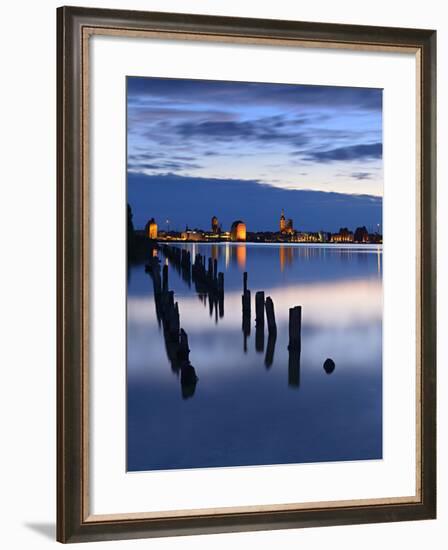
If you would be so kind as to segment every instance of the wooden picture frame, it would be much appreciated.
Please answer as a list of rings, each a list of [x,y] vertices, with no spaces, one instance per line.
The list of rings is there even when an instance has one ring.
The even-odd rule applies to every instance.
[[[392,28],[177,14],[62,7],[57,10],[57,158],[58,195],[57,200],[58,275],[57,448],[57,539],[61,542],[73,542],[227,532],[427,519],[436,517],[436,100],[436,31],[430,30]],[[88,56],[89,38],[95,34],[146,37],[150,36],[258,44],[264,43],[302,47],[309,46],[412,53],[417,58],[419,101],[418,163],[417,176],[419,191],[417,221],[417,347],[417,493],[413,499],[401,498],[359,503],[355,501],[266,508],[262,507],[208,513],[192,510],[187,514],[124,514],[120,516],[98,517],[89,513],[88,452],[88,416],[89,344],[88,333],[89,299],[88,211],[89,197],[88,168]]]

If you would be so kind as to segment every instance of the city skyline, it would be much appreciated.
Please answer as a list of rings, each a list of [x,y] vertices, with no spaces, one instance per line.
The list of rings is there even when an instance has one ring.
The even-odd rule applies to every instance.
[[[293,243],[302,242],[317,243],[369,243],[382,244],[382,227],[378,223],[376,227],[359,226],[353,229],[342,225],[337,232],[317,231],[304,231],[294,226],[294,219],[285,217],[285,210],[282,209],[278,221],[278,227],[275,231],[268,230],[254,231],[247,227],[245,220],[239,219],[232,222],[230,228],[223,226],[218,217],[214,214],[210,219],[210,225],[206,227],[194,227],[186,225],[184,229],[171,228],[169,219],[164,220],[165,226],[152,217],[146,222],[144,230],[144,236],[153,241],[158,240],[167,241],[189,241],[212,242],[230,241],[251,242],[288,242]],[[132,208],[128,207],[128,223],[129,231],[134,232]]]

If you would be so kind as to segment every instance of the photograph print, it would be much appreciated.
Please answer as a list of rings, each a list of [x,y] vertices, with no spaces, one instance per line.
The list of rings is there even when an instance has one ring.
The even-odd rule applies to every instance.
[[[126,77],[127,145],[127,270],[127,363],[126,367],[127,435],[127,472],[162,470],[292,464],[382,459],[382,228],[383,175],[382,89],[352,87],[140,77]]]

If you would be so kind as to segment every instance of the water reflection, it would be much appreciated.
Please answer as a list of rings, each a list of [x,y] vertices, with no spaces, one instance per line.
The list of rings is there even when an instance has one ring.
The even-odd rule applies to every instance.
[[[246,245],[240,245],[236,247],[236,257],[237,263],[240,269],[245,269],[246,265]]]
[[[286,265],[288,265],[292,264],[294,257],[294,248],[285,246],[283,247],[279,247],[280,268],[281,272],[283,272]]]
[[[279,246],[244,245],[244,263],[238,260],[238,244],[209,245],[196,243],[178,246],[184,253],[158,251],[158,269],[133,264],[128,284],[128,470],[141,470],[379,458],[382,454],[382,377],[381,372],[382,326],[381,252],[380,248],[355,250],[285,246],[290,249],[281,254]],[[303,418],[291,437],[291,425],[284,418]],[[192,272],[197,255],[201,256],[197,264],[205,279]],[[223,293],[218,292],[218,273],[223,273]],[[301,305],[300,316],[290,312]],[[191,262],[186,268],[187,251]]]

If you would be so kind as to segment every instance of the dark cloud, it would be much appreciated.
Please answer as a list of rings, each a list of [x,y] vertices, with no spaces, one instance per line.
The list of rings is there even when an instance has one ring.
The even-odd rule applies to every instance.
[[[382,159],[382,143],[373,143],[371,144],[364,144],[354,145],[332,149],[311,152],[307,152],[304,158],[305,160],[322,162],[325,163],[337,161],[351,161]]]
[[[372,174],[368,172],[354,172],[352,173],[351,174],[351,178],[355,179],[359,181],[371,179],[372,178]]]
[[[202,168],[201,165],[193,162],[177,161],[175,159],[171,160],[163,160],[156,162],[135,162],[130,159],[128,162],[128,170],[134,172],[140,172],[149,170],[153,171],[168,172],[172,172],[196,169]]]
[[[176,130],[183,138],[189,138],[198,136],[213,139],[226,139],[231,138],[244,139],[250,137],[254,137],[256,130],[255,124],[251,122],[217,121],[203,121],[205,122],[193,123],[188,122],[177,125]]]
[[[295,121],[293,125],[286,117],[277,116],[257,119],[253,120],[235,121],[222,121],[210,120],[198,122],[183,122],[176,125],[172,125],[172,131],[178,134],[181,138],[189,140],[193,139],[212,141],[253,141],[261,143],[282,142],[291,147],[298,147],[308,143],[308,138],[304,133],[300,131],[300,124]]]
[[[164,174],[175,172],[194,174],[194,170],[200,168],[217,175],[229,161],[237,171],[240,158],[245,157],[245,170],[255,178],[261,178],[271,162],[277,163],[285,173],[289,172],[289,181],[296,170],[307,173],[312,179],[314,166],[322,163],[379,160],[381,156],[381,115],[382,91],[377,89],[261,83],[130,77],[127,81],[128,101],[128,169],[133,172],[150,172]],[[367,168],[361,165],[344,168],[345,178],[370,179],[361,172]],[[368,171],[374,170],[374,163],[369,163]],[[249,164],[248,157],[253,157],[253,162]],[[350,175],[350,170],[360,170]]]
[[[366,88],[304,85],[243,82],[215,81],[184,79],[172,79],[133,77],[127,79],[127,91],[129,100],[144,102],[145,98],[162,101],[176,102],[180,106],[188,103],[193,94],[195,100],[210,104],[222,103],[228,105],[230,96],[233,104],[248,105],[279,105],[291,107],[316,106],[329,108],[340,107],[347,107],[351,109],[376,110],[382,110],[382,89]]]
[[[136,103],[128,103],[128,124],[132,125],[136,123],[142,124],[146,123],[153,124],[160,121],[165,122],[173,118],[178,119],[197,121],[201,121],[205,118],[221,120],[233,120],[237,115],[231,112],[220,110],[207,109],[207,110],[182,109],[175,105],[171,104],[167,104],[162,107],[154,106],[147,106]]]

